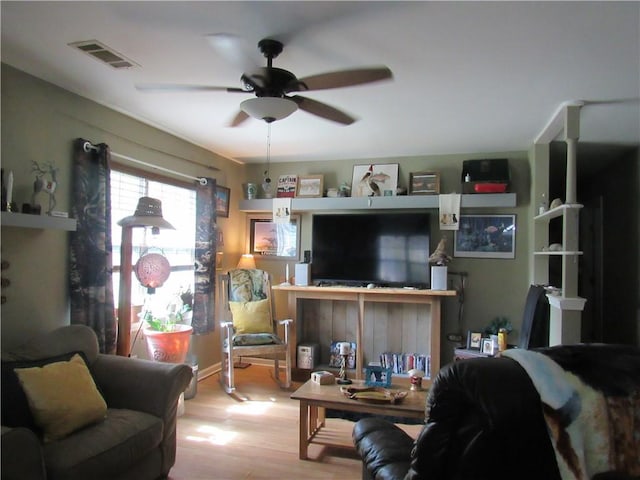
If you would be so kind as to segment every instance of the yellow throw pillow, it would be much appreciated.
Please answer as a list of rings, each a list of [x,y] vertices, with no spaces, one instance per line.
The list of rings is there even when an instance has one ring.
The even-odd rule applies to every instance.
[[[68,361],[51,363],[41,367],[25,368],[16,368],[15,372],[27,398],[35,423],[44,431],[44,441],[48,442],[62,438],[82,427],[102,420],[106,416],[107,406],[94,381],[84,361],[80,355],[76,354]]]
[[[229,304],[232,314],[234,326],[237,334],[266,333],[273,333],[270,312],[270,303],[268,299],[249,302],[236,302],[230,301]]]

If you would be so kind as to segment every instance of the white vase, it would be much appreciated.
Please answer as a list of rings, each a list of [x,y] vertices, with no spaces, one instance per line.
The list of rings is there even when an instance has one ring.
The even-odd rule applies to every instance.
[[[435,265],[431,267],[431,290],[447,290],[447,276],[448,266],[441,266]]]

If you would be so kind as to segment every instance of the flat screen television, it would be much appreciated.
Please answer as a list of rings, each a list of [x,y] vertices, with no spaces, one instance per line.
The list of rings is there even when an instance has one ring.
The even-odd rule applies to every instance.
[[[408,213],[313,214],[312,225],[312,251],[311,274],[314,285],[333,284],[355,286],[365,286],[371,282],[379,286],[429,288],[429,275],[428,258],[430,254],[430,238],[429,215],[425,213]]]

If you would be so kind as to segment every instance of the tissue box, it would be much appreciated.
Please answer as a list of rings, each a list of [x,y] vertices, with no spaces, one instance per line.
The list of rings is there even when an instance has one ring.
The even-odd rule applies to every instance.
[[[335,376],[331,372],[325,371],[319,371],[317,372],[312,372],[311,376],[311,380],[315,383],[322,385],[335,384]]]

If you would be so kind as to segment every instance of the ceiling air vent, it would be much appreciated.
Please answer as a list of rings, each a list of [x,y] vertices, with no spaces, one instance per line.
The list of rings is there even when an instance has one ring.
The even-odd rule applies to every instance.
[[[95,40],[91,40],[87,41],[75,42],[67,44],[70,46],[76,48],[100,61],[109,65],[115,68],[130,68],[139,65],[101,43]]]

